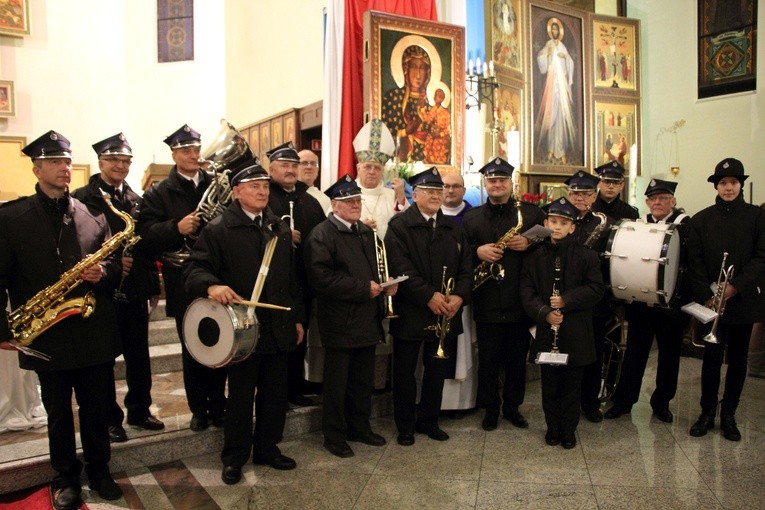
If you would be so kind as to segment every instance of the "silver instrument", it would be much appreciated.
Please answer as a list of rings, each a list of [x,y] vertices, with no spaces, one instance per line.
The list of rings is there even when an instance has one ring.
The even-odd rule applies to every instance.
[[[377,267],[378,277],[380,284],[389,280],[389,275],[386,249],[383,240],[378,237],[376,229],[373,229],[373,233],[375,241],[375,251]],[[389,319],[396,318],[398,317],[393,310],[393,296],[384,296],[386,307],[386,314],[384,318]]]
[[[713,322],[711,331],[703,337],[705,343],[720,344],[716,334],[720,317],[723,315],[726,303],[725,294],[728,283],[733,275],[734,269],[733,265],[726,267],[728,252],[724,252],[719,275],[716,285],[716,290],[711,307],[717,314]]]

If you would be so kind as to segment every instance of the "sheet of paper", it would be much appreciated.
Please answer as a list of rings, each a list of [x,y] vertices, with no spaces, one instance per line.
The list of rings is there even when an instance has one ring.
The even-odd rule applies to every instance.
[[[552,231],[540,225],[535,225],[522,234],[522,236],[525,237],[531,241],[536,241],[544,239],[551,235]]]
[[[681,308],[682,311],[689,314],[703,324],[705,324],[715,319],[719,315],[714,311],[696,302],[692,302],[685,305]]]
[[[402,282],[408,279],[410,277],[407,275],[404,275],[397,277],[390,280],[379,285],[383,288],[385,288],[394,284]]]

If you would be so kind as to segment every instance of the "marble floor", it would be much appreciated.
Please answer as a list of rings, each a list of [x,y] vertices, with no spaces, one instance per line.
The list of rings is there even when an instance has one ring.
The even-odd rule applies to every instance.
[[[477,411],[457,419],[443,417],[441,425],[452,437],[442,444],[419,434],[413,447],[397,446],[392,416],[374,420],[373,427],[390,441],[383,448],[351,443],[356,455],[345,460],[332,456],[322,448],[322,433],[316,432],[289,437],[281,444],[282,451],[298,460],[297,470],[284,472],[248,463],[242,482],[230,487],[221,482],[219,453],[183,457],[170,462],[114,473],[125,493],[122,499],[107,503],[86,489],[82,493],[89,508],[96,510],[123,508],[164,509],[349,508],[441,508],[640,509],[719,508],[740,509],[765,507],[765,380],[748,377],[737,417],[743,440],[735,443],[725,440],[717,427],[704,438],[690,438],[688,430],[698,414],[700,360],[683,357],[677,398],[670,404],[676,421],[666,425],[652,417],[646,389],[631,415],[598,424],[580,422],[577,447],[570,450],[545,445],[539,381],[530,382],[522,410],[531,423],[528,430],[517,429],[502,419],[498,430],[485,433],[479,425],[483,414]],[[652,386],[655,350],[643,385]],[[157,413],[164,418],[170,417],[160,405]],[[9,435],[0,438],[7,443]]]

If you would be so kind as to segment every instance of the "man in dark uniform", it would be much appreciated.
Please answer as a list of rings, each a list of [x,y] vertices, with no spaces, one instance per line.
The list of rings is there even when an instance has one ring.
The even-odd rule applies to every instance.
[[[326,220],[314,229],[307,240],[305,255],[309,280],[318,302],[318,322],[325,353],[322,424],[325,449],[339,457],[349,457],[355,454],[346,441],[356,441],[375,446],[386,445],[385,439],[372,431],[370,424],[372,388],[375,348],[383,339],[384,296],[395,295],[397,284],[385,288],[381,287],[376,250],[376,241],[372,229],[360,221],[361,211],[361,188],[347,175],[325,191],[331,199],[332,212]]]
[[[636,220],[640,217],[637,209],[621,200],[620,195],[624,188],[625,183],[624,176],[625,169],[616,161],[611,161],[594,169],[600,177],[599,190],[597,198],[592,208],[594,211],[601,212],[615,220],[626,219]]]
[[[445,377],[449,364],[448,360],[435,357],[439,344],[439,337],[433,330],[436,324],[445,336],[444,344],[453,344],[462,330],[462,323],[459,319],[462,303],[469,300],[472,281],[472,268],[467,239],[458,225],[440,211],[443,198],[443,183],[437,168],[430,168],[410,178],[409,182],[414,189],[414,205],[390,219],[385,238],[390,274],[409,276],[407,280],[401,283],[393,304],[399,317],[390,320],[390,333],[394,338],[393,367],[394,418],[398,431],[398,443],[406,447],[414,444],[414,431],[426,434],[433,440],[446,441],[450,436],[437,425]],[[421,348],[424,368],[419,406],[415,406],[417,388],[415,372]]]
[[[149,297],[160,294],[159,280],[155,264],[143,254],[139,244],[123,251],[122,258],[123,275],[114,296],[114,300],[126,369],[126,379],[128,391],[125,397],[125,406],[128,411],[127,421],[129,425],[148,430],[163,430],[164,424],[150,413],[152,383],[148,339],[148,325],[149,321],[148,304]],[[74,191],[72,195],[93,209],[104,214],[109,223],[112,232],[119,232],[125,228],[124,221],[110,210],[102,197],[102,190],[108,193],[115,208],[132,216],[136,215],[140,198],[130,187],[125,180],[129,172],[132,159],[132,150],[124,135],[120,133],[93,144],[93,148],[98,156],[100,173],[90,177],[88,185]],[[114,395],[109,429],[110,441],[123,442],[127,440],[127,435],[122,425],[124,414]]]
[[[81,487],[80,476],[83,466],[76,456],[75,430],[72,406],[73,390],[78,404],[79,426],[86,471],[91,489],[104,499],[113,500],[122,497],[122,491],[112,478],[109,470],[110,450],[108,427],[109,417],[102,407],[110,401],[109,387],[113,387],[113,364],[120,351],[116,314],[112,302],[112,294],[121,270],[111,257],[108,248],[80,273],[63,276],[89,255],[98,252],[112,235],[106,218],[91,211],[78,200],[70,196],[68,190],[71,179],[71,153],[69,140],[54,131],[49,131],[21,150],[31,158],[37,183],[35,195],[18,199],[0,208],[0,307],[4,312],[0,323],[0,348],[13,350],[13,337],[7,318],[6,307],[9,297],[12,310],[18,310],[39,292],[57,283],[69,288],[81,278],[82,283],[66,295],[67,299],[82,298],[89,292],[98,304],[88,319],[78,314],[47,325],[51,327],[35,338],[30,348],[50,357],[48,361],[19,353],[20,368],[37,372],[40,383],[42,401],[47,412],[50,462],[56,475],[52,482],[53,505],[57,509],[79,509]],[[14,333],[33,332],[22,320]],[[62,314],[72,311],[72,306],[56,312]],[[54,310],[44,300],[39,306]]]
[[[714,174],[708,177],[717,192],[715,203],[694,215],[688,225],[688,255],[689,263],[688,278],[695,301],[711,306],[714,296],[709,284],[718,282],[724,254],[728,253],[725,268],[733,266],[733,272],[721,297],[724,304],[724,313],[718,323],[716,333],[718,343],[705,343],[701,377],[701,414],[690,430],[690,435],[697,437],[704,436],[714,425],[720,381],[721,367],[726,349],[728,366],[720,412],[720,426],[726,439],[740,442],[741,436],[736,424],[735,413],[746,378],[748,347],[753,323],[765,321],[765,210],[743,201],[743,185],[748,176],[744,174],[744,165],[736,158],[726,158],[716,165]]]
[[[268,172],[271,178],[270,188],[269,207],[276,215],[283,218],[292,229],[292,239],[296,249],[297,271],[305,302],[305,309],[309,311],[312,295],[308,286],[304,263],[304,249],[302,241],[314,227],[326,219],[326,215],[318,201],[307,192],[309,186],[298,180],[298,166],[301,159],[290,141],[266,152],[269,162]],[[306,343],[302,343],[289,354],[289,376],[288,391],[289,402],[297,406],[315,405],[312,399],[304,395],[304,366],[306,350]],[[303,326],[307,329],[307,321]],[[291,219],[284,216],[292,215]]]
[[[520,301],[519,276],[523,260],[529,245],[529,240],[520,234],[535,225],[542,225],[545,215],[538,206],[513,200],[512,174],[514,167],[501,158],[495,158],[479,170],[485,177],[488,202],[482,206],[467,212],[463,220],[463,226],[473,250],[473,259],[476,266],[482,262],[500,264],[504,267],[505,275],[501,281],[491,278],[473,291],[473,310],[478,342],[478,386],[477,403],[486,410],[482,425],[487,432],[497,428],[500,408],[504,417],[517,427],[527,429],[528,423],[517,407],[524,402],[527,355],[531,338],[529,331],[531,322],[524,312]],[[501,249],[496,243],[513,227],[520,230]],[[499,390],[501,368],[506,373],[501,399]]]
[[[277,444],[282,437],[287,407],[287,372],[288,352],[303,340],[303,308],[294,266],[295,260],[289,227],[268,209],[269,176],[254,157],[252,164],[239,171],[230,181],[235,199],[225,211],[204,228],[193,250],[185,271],[187,292],[194,297],[208,297],[226,306],[242,300],[256,299],[261,302],[291,308],[290,312],[260,307],[253,309],[260,327],[252,334],[260,334],[254,352],[243,361],[226,366],[229,372],[229,392],[224,429],[224,443],[221,458],[223,464],[222,479],[226,484],[236,484],[241,478],[241,469],[253,453],[253,463],[267,464],[276,469],[287,470],[297,467],[294,460],[281,454]],[[274,237],[278,238],[260,296],[252,296],[258,275],[263,269],[264,255],[268,242]],[[257,419],[253,433],[253,402]]]
[[[194,431],[206,430],[210,421],[217,427],[222,427],[224,418],[226,370],[209,368],[196,361],[189,352],[183,340],[182,322],[184,313],[190,301],[184,289],[181,265],[177,261],[177,254],[193,243],[190,236],[197,234],[201,221],[196,213],[196,209],[212,178],[199,167],[201,138],[198,132],[185,125],[163,140],[171,149],[175,165],[166,179],[145,192],[139,213],[137,229],[143,240],[141,244],[143,250],[152,257],[161,259],[167,303],[167,316],[175,318],[176,326],[181,341],[184,383],[188,404],[192,414],[190,428]]]
[[[629,325],[627,336],[627,345],[618,387],[612,398],[613,406],[603,415],[607,419],[614,419],[631,412],[631,407],[638,401],[643,377],[654,337],[658,346],[658,360],[655,389],[650,400],[654,415],[662,422],[672,423],[673,415],[669,408],[669,403],[674,397],[676,392],[683,335],[687,320],[687,315],[681,312],[680,307],[683,302],[682,291],[678,288],[669,308],[648,305],[637,301],[627,305],[626,312]],[[652,178],[645,192],[646,204],[650,211],[645,218],[646,223],[674,223],[679,225],[690,218],[675,208],[676,202],[674,195],[678,183]],[[683,227],[678,226],[677,235],[684,236]],[[679,266],[684,267],[684,261]]]

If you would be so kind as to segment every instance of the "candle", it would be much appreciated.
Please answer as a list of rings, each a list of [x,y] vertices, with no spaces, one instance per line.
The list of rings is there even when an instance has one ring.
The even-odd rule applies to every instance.
[[[481,61],[480,57],[477,57],[476,60],[476,74],[480,74],[482,69]]]
[[[484,62],[483,65],[482,69],[482,73],[484,78],[488,78],[488,66],[486,62]]]
[[[488,65],[489,69],[489,75],[494,78],[495,74],[494,64],[493,59],[491,62],[490,60]]]
[[[471,58],[469,61],[468,70],[469,77],[473,75],[474,67],[474,62]]]

